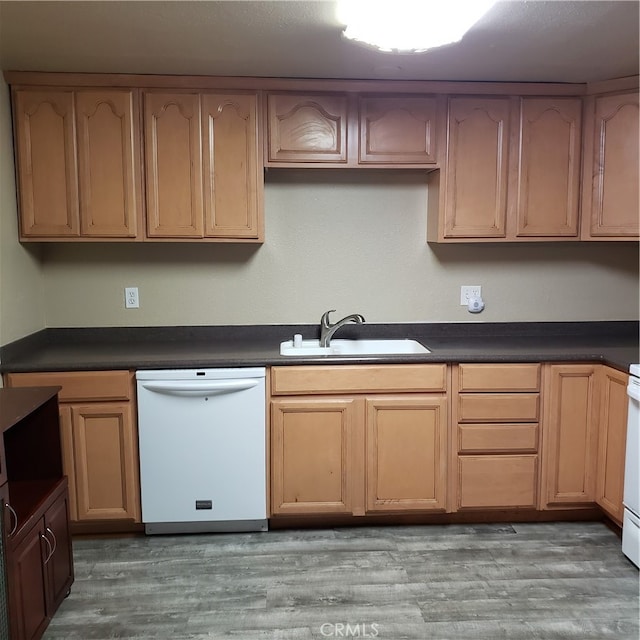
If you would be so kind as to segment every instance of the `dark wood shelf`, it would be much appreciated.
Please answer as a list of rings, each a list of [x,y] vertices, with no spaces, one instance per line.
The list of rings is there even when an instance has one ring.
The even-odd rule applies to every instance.
[[[4,432],[12,427],[56,395],[61,387],[25,387],[23,388],[4,388],[0,389],[0,433]]]

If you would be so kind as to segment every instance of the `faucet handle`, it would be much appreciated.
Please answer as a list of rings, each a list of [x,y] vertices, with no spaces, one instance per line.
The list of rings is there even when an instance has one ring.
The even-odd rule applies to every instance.
[[[328,328],[330,327],[329,315],[336,312],[335,308],[334,310],[329,310],[323,313],[320,322],[321,326]]]

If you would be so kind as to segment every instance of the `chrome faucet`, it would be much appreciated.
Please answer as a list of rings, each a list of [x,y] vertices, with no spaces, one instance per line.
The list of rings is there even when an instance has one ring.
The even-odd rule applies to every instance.
[[[345,317],[334,324],[331,324],[328,316],[336,310],[330,310],[323,313],[320,322],[320,347],[329,347],[331,339],[337,330],[348,322],[352,322],[360,324],[365,322],[365,318],[360,314],[353,314]]]

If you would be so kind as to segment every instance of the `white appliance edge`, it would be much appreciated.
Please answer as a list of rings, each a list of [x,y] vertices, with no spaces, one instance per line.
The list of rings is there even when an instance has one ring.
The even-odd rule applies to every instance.
[[[640,567],[640,364],[635,364],[630,366],[630,375],[627,391],[629,398],[624,481],[624,508],[622,542],[622,551],[635,565]]]

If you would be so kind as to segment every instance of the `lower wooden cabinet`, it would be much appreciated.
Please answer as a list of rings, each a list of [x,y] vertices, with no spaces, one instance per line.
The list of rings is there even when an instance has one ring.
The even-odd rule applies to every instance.
[[[273,515],[394,513],[420,511],[444,511],[446,507],[447,415],[444,365],[405,366],[391,365],[387,367],[375,366],[338,367],[344,388],[356,389],[362,393],[311,395],[332,382],[331,367],[276,367],[272,374],[272,395],[277,396],[271,402],[271,510]],[[382,390],[393,386],[399,378],[410,377],[414,386],[442,390],[438,393],[405,393],[383,394]]]
[[[139,504],[137,448],[132,411],[130,403],[95,403],[83,405],[71,405],[71,412],[74,440],[73,445],[74,467],[76,483],[76,504],[78,520],[131,519],[139,521]]]
[[[503,508],[536,509],[538,502],[539,468],[539,436],[541,368],[539,364],[520,363],[494,364],[463,363],[453,367],[454,411],[454,450],[452,454],[451,483],[455,490],[457,510]]]
[[[596,502],[618,524],[622,523],[624,509],[623,503],[624,474],[628,404],[627,388],[628,382],[628,375],[611,368],[603,366],[600,373],[600,416],[596,481]]]
[[[597,372],[600,365],[568,364],[546,365],[545,376],[545,412],[543,424],[543,449],[542,508],[571,508],[583,505],[592,506],[596,497],[596,487],[595,478],[599,411],[597,389]]]
[[[434,397],[430,395],[366,398],[366,510],[372,512],[431,510],[446,510],[447,408],[445,397]]]
[[[458,470],[458,505],[459,509],[472,508],[536,508],[537,499],[537,477],[538,455],[486,455],[460,456]]]
[[[62,387],[60,394],[60,422],[63,469],[69,480],[71,522],[123,521],[140,523],[139,462],[132,371],[94,371],[93,372],[27,373],[8,374],[7,380],[10,387],[58,385]]]
[[[271,472],[272,512],[277,514],[333,513],[354,514],[355,478],[359,464],[355,449],[360,435],[356,431],[360,409],[360,402],[352,398],[288,398],[272,400],[271,408]]]

